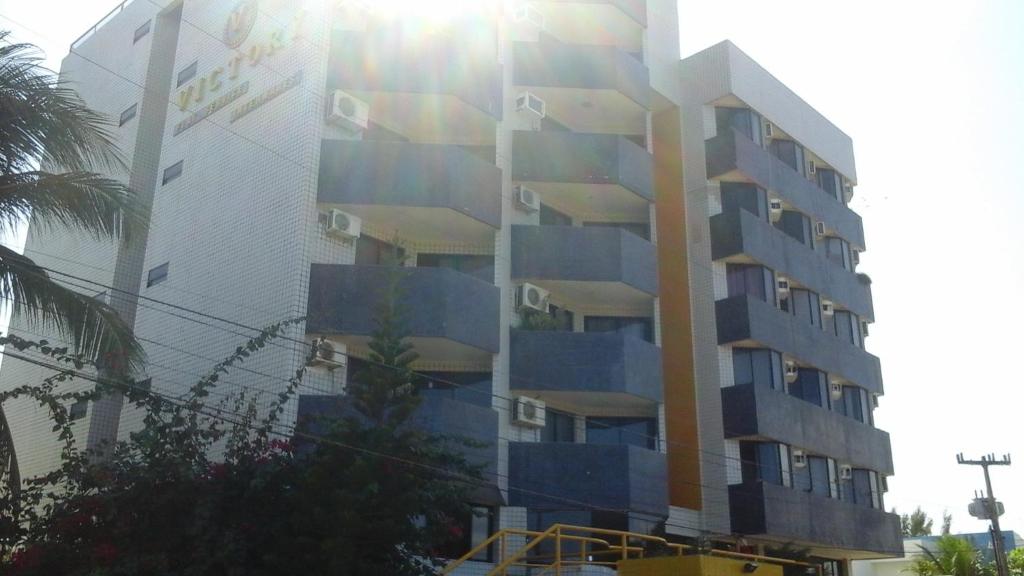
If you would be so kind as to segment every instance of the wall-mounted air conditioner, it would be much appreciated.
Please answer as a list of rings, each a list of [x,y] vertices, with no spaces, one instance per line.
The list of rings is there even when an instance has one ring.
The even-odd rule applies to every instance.
[[[516,99],[516,109],[517,113],[532,121],[536,121],[543,120],[546,116],[546,103],[543,99],[529,91],[519,93]]]
[[[782,200],[778,199],[771,199],[769,202],[769,208],[770,220],[773,222],[778,222],[782,217],[784,209]]]
[[[329,369],[333,369],[341,367],[345,365],[345,360],[344,345],[325,338],[316,338],[312,344],[312,351],[309,365],[315,367],[324,367]]]
[[[843,396],[843,383],[834,381],[830,383],[830,390],[831,396],[833,400],[840,400]]]
[[[785,277],[779,276],[776,281],[777,291],[780,296],[788,295],[791,289],[791,285],[789,279]]]
[[[785,378],[788,383],[794,383],[799,377],[799,366],[795,362],[791,361],[786,361],[785,366]]]
[[[543,401],[523,396],[515,399],[514,403],[512,423],[519,426],[535,428],[544,428],[546,419],[546,405]]]
[[[533,284],[525,283],[518,287],[516,294],[516,305],[518,310],[529,309],[544,312],[548,312],[549,292]]]
[[[869,334],[869,324],[866,320],[862,320],[861,323],[861,333],[862,337],[867,337]]]
[[[852,480],[853,476],[853,470],[852,466],[848,465],[841,465],[839,468],[839,475],[840,479],[845,481]]]
[[[531,213],[540,211],[540,196],[533,190],[524,186],[518,185],[514,189],[514,194],[517,208],[523,211]]]
[[[769,121],[764,121],[763,126],[763,130],[764,138],[767,139],[773,138],[774,134],[774,128],[773,124]]]
[[[816,175],[817,171],[817,166],[815,161],[813,160],[809,160],[808,163],[808,176],[812,176]]]
[[[821,310],[823,315],[828,316],[833,316],[835,312],[835,307],[834,303],[828,300],[821,300]]]
[[[351,134],[357,134],[367,129],[369,125],[369,105],[365,102],[340,90],[335,90],[331,96],[327,119],[328,123],[336,126]]]
[[[807,465],[807,457],[804,451],[800,450],[793,450],[791,454],[792,458],[792,463],[794,468],[805,468]]]
[[[826,224],[822,221],[815,222],[815,231],[818,237],[822,237],[827,235],[827,229]]]
[[[357,240],[361,235],[361,226],[362,220],[358,217],[340,210],[333,209],[328,212],[327,230],[326,231],[328,236],[348,240]]]
[[[546,19],[544,14],[534,3],[526,3],[516,9],[513,16],[513,21],[515,25],[529,27],[541,31],[545,29],[546,25]]]

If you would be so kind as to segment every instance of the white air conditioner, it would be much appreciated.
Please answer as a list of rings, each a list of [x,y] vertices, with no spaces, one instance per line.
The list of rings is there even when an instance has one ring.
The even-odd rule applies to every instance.
[[[526,3],[515,10],[513,18],[514,23],[518,26],[526,26],[540,30],[544,30],[546,26],[546,19],[542,11],[536,7],[533,3]]]
[[[860,251],[856,250],[851,250],[852,258],[852,260],[855,265],[859,265],[860,263]]]
[[[513,424],[520,426],[536,428],[544,428],[546,419],[546,405],[543,401],[527,397],[519,397],[515,400],[513,412]]]
[[[794,383],[798,379],[799,375],[799,367],[795,362],[791,361],[787,361],[785,364],[785,375],[786,381],[790,383]]]
[[[327,119],[328,123],[339,127],[352,135],[366,130],[369,125],[369,105],[365,102],[337,89],[332,95]]]
[[[530,309],[547,313],[548,311],[549,292],[533,284],[525,283],[517,288],[516,297],[516,301],[517,309]]]
[[[359,238],[361,234],[361,226],[362,220],[358,217],[339,210],[333,209],[328,213],[327,234],[330,236],[347,240],[354,240]]]
[[[835,307],[834,303],[828,300],[822,300],[821,305],[821,310],[824,316],[833,316],[835,312]]]
[[[865,337],[869,336],[869,323],[866,321],[861,321],[861,332],[862,338]]]
[[[516,99],[516,112],[532,120],[543,120],[546,116],[546,103],[542,98],[528,91],[519,94]]]
[[[765,121],[763,125],[763,134],[766,139],[773,138],[774,132],[774,128],[773,124],[769,121]]]
[[[769,208],[770,220],[773,222],[778,222],[781,218],[783,214],[783,204],[782,200],[778,199],[771,199],[769,202]]]
[[[840,479],[845,481],[852,480],[853,476],[853,470],[852,466],[848,465],[841,465],[839,468],[839,475]]]
[[[872,394],[872,404],[875,409],[879,408],[880,400],[879,401],[880,396],[876,394]]]
[[[318,338],[312,342],[313,351],[309,365],[317,367],[324,367],[330,369],[334,369],[344,366],[345,348],[343,344],[332,341],[325,338]]]
[[[808,176],[812,176],[816,175],[817,171],[817,166],[815,161],[813,160],[809,160],[808,163]]]
[[[853,189],[853,185],[849,182],[843,182],[843,192],[844,202],[848,204],[852,200],[854,193]]]
[[[793,450],[791,454],[794,468],[805,468],[807,465],[807,457],[804,451],[800,450]]]
[[[531,213],[540,211],[540,196],[533,190],[524,186],[516,185],[514,191],[516,205],[520,210]]]
[[[815,228],[816,234],[820,237],[824,237],[827,233],[827,228],[824,222],[819,221],[815,223]]]
[[[781,295],[785,295],[789,293],[791,289],[791,285],[789,279],[785,277],[779,276],[776,281],[777,288],[777,292]]]
[[[833,400],[840,400],[843,396],[843,386],[841,382],[830,382],[830,390],[831,396]]]

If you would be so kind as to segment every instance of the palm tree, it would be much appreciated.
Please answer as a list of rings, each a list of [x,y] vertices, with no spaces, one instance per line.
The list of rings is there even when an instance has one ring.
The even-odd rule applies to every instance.
[[[141,232],[142,220],[134,208],[134,197],[124,184],[95,172],[117,173],[126,167],[113,139],[112,125],[105,117],[89,109],[76,93],[42,65],[34,46],[7,42],[8,32],[0,31],[0,234],[8,234],[31,217],[34,225],[43,229],[69,229],[86,233],[97,239],[126,239]],[[14,313],[41,332],[51,330],[77,352],[96,359],[116,353],[122,360],[118,367],[129,372],[139,369],[142,359],[141,348],[131,331],[112,308],[86,294],[78,293],[56,282],[50,274],[31,259],[0,244],[0,298],[14,306]]]
[[[914,561],[910,571],[919,576],[992,576],[993,572],[992,566],[983,560],[980,553],[968,540],[947,535],[939,538],[936,542],[934,551],[918,544],[922,555]]]

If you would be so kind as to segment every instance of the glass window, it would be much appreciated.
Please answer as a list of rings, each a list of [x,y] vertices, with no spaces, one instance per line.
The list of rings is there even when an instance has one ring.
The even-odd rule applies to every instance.
[[[494,257],[485,255],[422,254],[417,254],[417,267],[449,268],[491,283],[494,283]]]
[[[843,202],[841,177],[836,171],[831,169],[817,168],[816,171],[818,185],[831,197],[838,201]]]
[[[769,269],[762,266],[742,264],[727,264],[727,280],[729,297],[745,295],[767,302],[775,304],[775,282],[774,273]]]
[[[88,400],[79,400],[72,404],[68,411],[68,418],[72,421],[76,421],[82,419],[87,415],[88,407]]]
[[[653,325],[650,318],[642,317],[623,317],[585,316],[584,321],[584,332],[618,332],[648,341],[653,343]]]
[[[843,341],[858,347],[862,347],[862,342],[860,332],[860,321],[857,316],[848,311],[836,310],[833,315],[833,322],[836,336]]]
[[[163,174],[162,185],[165,185],[178,178],[182,174],[183,168],[183,160],[182,160],[165,169]]]
[[[729,182],[722,182],[720,185],[723,213],[733,213],[739,209],[743,209],[758,216],[763,220],[770,221],[767,191],[752,184]]]
[[[873,496],[869,471],[864,469],[854,469],[852,482],[853,502],[860,506],[869,507],[873,507]]]
[[[853,271],[853,266],[849,244],[844,240],[840,238],[828,237],[825,242],[826,250],[826,255],[829,260],[849,271]]]
[[[789,166],[801,175],[805,175],[805,163],[804,150],[802,146],[794,141],[788,140],[773,139],[770,144],[769,148],[771,153],[777,158]]]
[[[788,306],[788,312],[793,315],[811,324],[820,328],[822,327],[822,322],[820,300],[818,294],[805,289],[791,288]]]
[[[151,20],[147,20],[144,24],[137,28],[134,34],[133,44],[136,43],[150,32],[151,28]]]
[[[810,248],[814,248],[814,233],[812,224],[810,218],[801,213],[796,211],[786,210],[775,224],[776,227],[790,237]]]
[[[121,113],[119,122],[119,126],[122,126],[131,120],[136,116],[137,112],[137,104],[133,104],[128,108]]]
[[[147,276],[147,287],[151,287],[163,282],[167,279],[169,272],[169,262],[160,265],[150,270]]]
[[[622,444],[636,446],[653,450],[657,448],[658,431],[657,420],[652,418],[587,417],[586,421],[587,443],[592,444]]]
[[[874,509],[883,509],[882,492],[882,484],[878,473],[874,471],[870,471],[869,476],[871,491],[871,504]]]
[[[825,497],[830,497],[831,493],[827,458],[814,456],[806,458],[808,462],[807,469],[810,474],[810,487],[809,491],[814,494]]]
[[[540,225],[547,226],[572,226],[572,218],[569,216],[542,203],[541,206],[539,215],[540,221]]]
[[[177,82],[176,86],[179,87],[186,83],[196,76],[198,68],[198,61],[195,61],[180,71],[177,78]]]
[[[355,265],[398,265],[405,259],[405,251],[401,248],[389,243],[381,241],[364,234],[357,239],[356,244]]]
[[[598,227],[615,228],[632,233],[646,240],[650,240],[650,227],[648,223],[625,222],[584,222],[583,227]]]
[[[762,143],[762,137],[761,118],[759,114],[747,108],[734,108],[720,107],[716,109],[716,124],[718,134],[723,134],[731,130],[736,130],[760,146]]]
[[[860,422],[865,422],[865,417],[862,393],[862,389],[854,386],[844,386],[843,391],[843,400],[844,408],[843,413],[847,416],[852,418]]]
[[[829,399],[827,385],[827,375],[823,372],[813,369],[799,368],[797,379],[789,385],[789,391],[790,395],[824,408],[829,408]]]
[[[545,442],[575,442],[575,418],[570,414],[555,412],[550,410],[546,412],[545,425],[541,433],[541,440]]]
[[[747,483],[762,481],[778,485],[784,485],[782,464],[780,454],[781,445],[773,443],[742,441],[740,445],[740,451],[743,481]]]
[[[776,390],[782,390],[784,385],[783,380],[782,355],[778,352],[768,349],[733,348],[734,385],[741,385],[752,384],[760,388]]]

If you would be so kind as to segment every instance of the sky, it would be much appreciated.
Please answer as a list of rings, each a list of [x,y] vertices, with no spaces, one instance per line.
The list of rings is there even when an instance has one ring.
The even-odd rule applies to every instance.
[[[853,138],[857,157],[859,187],[852,207],[863,215],[868,246],[859,270],[872,276],[876,319],[867,342],[868,351],[881,357],[886,391],[876,415],[877,426],[891,433],[896,472],[885,503],[903,512],[921,505],[938,523],[944,509],[952,512],[954,532],[985,531],[986,524],[969,517],[966,510],[975,490],[984,487],[980,468],[957,465],[955,455],[1018,453],[1018,464],[993,469],[994,488],[1007,511],[1002,527],[1024,533],[1024,453],[1018,440],[1024,418],[1024,366],[1019,375],[1011,360],[1024,354],[1016,327],[1024,327],[1024,233],[1015,231],[1024,218],[1024,186],[1014,172],[1024,161],[1024,3],[1019,0],[774,0],[681,0],[681,47],[684,56],[729,38]],[[15,39],[40,45],[55,70],[72,42],[113,7],[117,0],[0,0],[0,29],[12,29]]]

